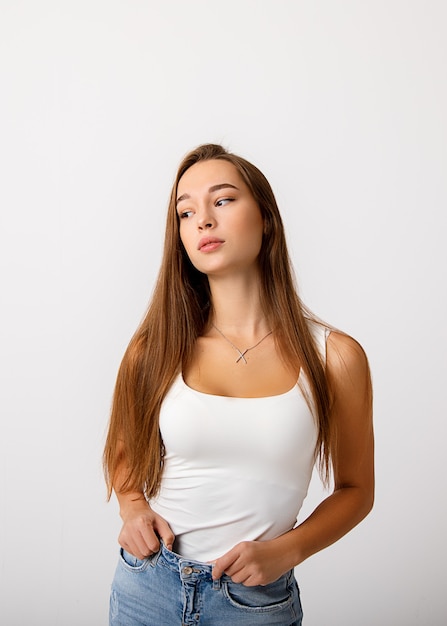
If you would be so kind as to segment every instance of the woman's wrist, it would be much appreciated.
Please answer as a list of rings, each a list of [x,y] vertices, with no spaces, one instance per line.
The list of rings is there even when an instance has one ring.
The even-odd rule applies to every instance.
[[[147,512],[150,507],[143,493],[133,492],[134,493],[121,494],[117,494],[117,498],[119,503],[119,510],[120,516],[124,522],[126,518],[138,512],[138,511]]]

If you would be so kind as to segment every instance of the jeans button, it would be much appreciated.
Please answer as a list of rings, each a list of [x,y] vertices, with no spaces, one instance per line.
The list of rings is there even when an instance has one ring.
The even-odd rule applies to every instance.
[[[187,566],[183,568],[183,574],[188,575],[192,574],[193,570],[193,568],[189,566]]]

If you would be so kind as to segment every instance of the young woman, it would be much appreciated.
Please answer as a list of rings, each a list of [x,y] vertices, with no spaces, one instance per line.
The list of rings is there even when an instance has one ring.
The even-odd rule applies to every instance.
[[[269,182],[255,166],[218,145],[205,144],[188,154],[180,165],[171,194],[161,270],[147,315],[130,343],[119,369],[104,457],[109,493],[116,491],[123,523],[119,539],[121,553],[111,592],[110,624],[117,626],[235,625],[301,625],[302,611],[293,567],[343,536],[366,516],[372,507],[374,486],[373,459],[372,396],[367,358],[357,341],[318,322],[302,305],[295,288],[280,215]],[[332,472],[333,492],[299,525],[296,520],[316,461],[326,484]]]

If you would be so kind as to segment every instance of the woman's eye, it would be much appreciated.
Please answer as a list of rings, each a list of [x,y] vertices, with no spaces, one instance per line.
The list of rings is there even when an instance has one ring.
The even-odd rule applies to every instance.
[[[180,216],[180,219],[189,218],[192,214],[194,212],[190,211],[182,211],[179,216]]]
[[[216,201],[216,206],[220,207],[225,205],[230,202],[234,201],[234,198],[223,198]]]

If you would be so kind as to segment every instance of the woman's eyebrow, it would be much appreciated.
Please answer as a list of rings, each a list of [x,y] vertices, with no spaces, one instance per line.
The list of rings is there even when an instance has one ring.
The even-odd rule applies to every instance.
[[[209,188],[208,193],[212,193],[221,189],[228,188],[233,188],[231,189],[239,190],[238,188],[230,183],[221,183],[212,186]],[[178,197],[176,201],[177,204],[182,201],[188,199],[190,199],[190,195],[186,193]]]
[[[208,189],[209,193],[211,193],[219,190],[225,188],[232,188],[238,190],[238,188],[230,183],[223,183],[212,186]]]

